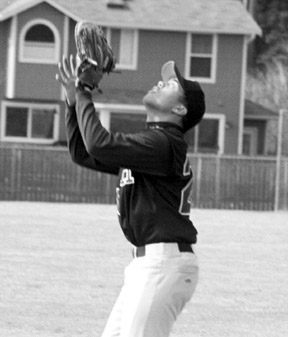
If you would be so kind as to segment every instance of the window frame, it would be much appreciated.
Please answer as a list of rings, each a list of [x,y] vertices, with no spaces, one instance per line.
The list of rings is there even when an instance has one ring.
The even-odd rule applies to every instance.
[[[224,114],[214,113],[205,113],[203,120],[212,119],[218,120],[218,140],[217,144],[218,150],[215,154],[220,155],[224,153],[225,141],[225,133],[226,117]],[[190,153],[201,153],[203,152],[199,152],[199,124],[195,126],[194,143],[193,151],[189,150],[187,151]]]
[[[57,104],[44,103],[46,104],[40,103],[18,102],[2,101],[1,108],[2,114],[1,112],[1,117],[0,121],[1,125],[0,134],[0,141],[7,142],[25,143],[48,144],[52,144],[59,140],[59,134],[60,112],[60,106]],[[35,138],[31,137],[32,127],[32,113],[33,109],[52,109],[56,111],[54,115],[53,128],[53,136],[51,139],[39,138]],[[28,133],[27,137],[21,137],[9,136],[5,135],[6,124],[7,118],[7,107],[17,108],[18,107],[23,108],[27,108],[28,112],[27,129]]]
[[[51,22],[45,19],[44,19],[39,18],[28,21],[22,28],[20,32],[19,39],[19,62],[22,63],[46,64],[54,64],[58,62],[59,61],[60,53],[60,35],[58,30],[55,25]],[[55,41],[54,56],[53,58],[42,58],[44,59],[26,57],[24,56],[25,44],[25,36],[29,29],[37,24],[41,24],[47,26],[53,32]]]
[[[106,27],[106,36],[107,40],[111,45],[112,31],[114,29],[120,29],[119,53],[124,50],[121,49],[121,45],[123,45],[123,32],[128,30],[133,32],[133,42],[132,59],[132,63],[128,65],[126,64],[121,63],[121,53],[119,56],[119,61],[117,58],[116,69],[123,70],[137,70],[138,63],[139,35],[139,30],[130,28]]]
[[[94,103],[94,106],[98,113],[99,113],[99,117],[100,121],[105,128],[109,131],[110,131],[110,129],[111,113],[115,113],[119,114],[123,113],[128,114],[126,113],[133,114],[142,114],[146,115],[146,110],[144,106],[140,105],[136,105],[116,104],[108,104]]]
[[[217,62],[218,46],[218,34],[208,33],[187,33],[186,38],[186,52],[185,73],[185,77],[188,79],[196,81],[203,83],[216,83]],[[211,72],[210,77],[191,77],[190,74],[190,59],[192,55],[205,57],[210,56],[211,58]],[[193,54],[191,50],[192,45],[193,41],[193,34],[196,35],[210,35],[212,38],[212,50],[211,54]]]

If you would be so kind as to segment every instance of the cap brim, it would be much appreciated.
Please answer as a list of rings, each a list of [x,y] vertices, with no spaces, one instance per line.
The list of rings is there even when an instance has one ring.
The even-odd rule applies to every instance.
[[[172,78],[177,78],[179,81],[183,89],[184,89],[184,80],[179,71],[174,61],[169,61],[164,64],[163,65],[161,71],[161,76],[164,82],[166,82],[170,80]]]

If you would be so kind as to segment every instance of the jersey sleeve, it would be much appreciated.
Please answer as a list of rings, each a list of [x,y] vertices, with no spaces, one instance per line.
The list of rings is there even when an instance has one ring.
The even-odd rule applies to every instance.
[[[78,89],[76,93],[76,111],[78,124],[85,148],[88,154],[105,166],[122,167],[144,173],[158,175],[166,175],[169,173],[170,147],[168,138],[164,133],[158,130],[147,130],[133,134],[117,133],[112,133],[106,130],[102,125],[96,113],[94,105],[91,97],[91,93],[83,91]]]
[[[91,169],[103,172],[117,175],[119,171],[119,167],[109,165],[109,166],[104,165],[98,161],[87,152],[85,147],[83,141],[79,128],[77,121],[76,114],[75,106],[71,106],[71,107],[66,104],[65,122],[66,126],[66,132],[69,152],[71,157],[74,162],[81,166]]]

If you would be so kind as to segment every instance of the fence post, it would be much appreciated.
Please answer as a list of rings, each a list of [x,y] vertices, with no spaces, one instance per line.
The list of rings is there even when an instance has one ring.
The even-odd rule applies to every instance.
[[[201,179],[202,163],[202,157],[200,156],[198,157],[197,166],[197,177],[196,200],[197,207],[200,207],[200,199],[201,183]]]
[[[220,208],[220,164],[221,166],[220,156],[221,155],[217,154],[216,159],[216,164],[215,181],[215,206],[216,208]]]
[[[282,186],[284,186],[283,199],[283,209],[287,210],[288,209],[287,198],[288,190],[287,192],[288,184],[288,160],[285,160],[284,163],[284,180]]]
[[[17,172],[16,167],[17,163],[16,162],[17,158],[16,157],[17,155],[15,147],[12,147],[11,152],[11,165],[10,180],[11,178],[10,185],[10,195],[11,199],[14,199],[17,193],[16,192],[15,186],[16,184],[16,178]]]
[[[283,118],[284,112],[287,112],[287,110],[281,109],[279,110],[278,127],[277,148],[276,166],[275,181],[275,192],[274,209],[276,212],[279,208],[280,187],[281,162],[282,152],[282,142],[283,122]]]

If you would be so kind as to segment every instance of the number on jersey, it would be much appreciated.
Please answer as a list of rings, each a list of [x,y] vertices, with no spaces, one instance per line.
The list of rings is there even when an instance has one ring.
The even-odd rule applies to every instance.
[[[122,187],[126,185],[134,184],[135,181],[133,175],[132,177],[132,173],[130,169],[123,169],[122,172],[120,182],[120,187]]]
[[[187,183],[184,187],[181,192],[181,199],[180,203],[179,212],[180,214],[185,216],[190,215],[190,211],[191,205],[190,195],[192,187],[193,179],[192,171],[188,157],[187,156],[183,167],[183,177],[192,175],[191,176]]]

